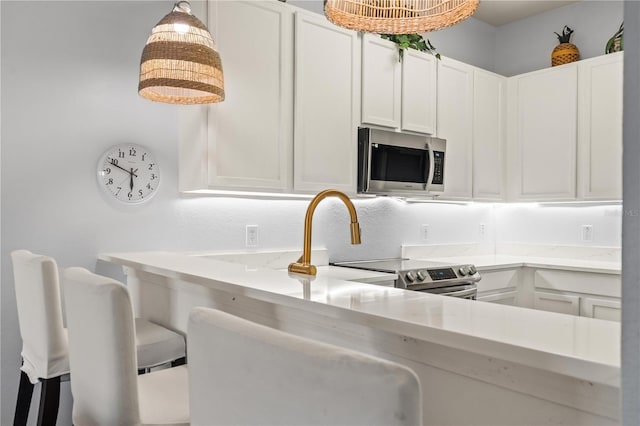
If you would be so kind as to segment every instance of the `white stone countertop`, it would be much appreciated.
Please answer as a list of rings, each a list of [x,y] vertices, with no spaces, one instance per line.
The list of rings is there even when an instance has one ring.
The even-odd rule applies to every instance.
[[[614,386],[620,386],[620,323],[448,297],[350,281],[337,278],[335,268],[322,268],[317,277],[313,278],[284,271],[252,267],[199,256],[165,252],[101,254],[98,259],[125,266],[203,285],[232,293],[239,293],[252,298],[302,309],[348,322],[363,323],[380,329],[461,349],[484,355],[589,381]]]

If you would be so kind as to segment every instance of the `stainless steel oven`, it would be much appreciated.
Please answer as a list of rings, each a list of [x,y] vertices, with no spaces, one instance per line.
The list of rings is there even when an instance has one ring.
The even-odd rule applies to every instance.
[[[336,262],[331,265],[374,271],[392,273],[396,274],[398,278],[394,282],[394,287],[415,291],[419,291],[448,296],[475,300],[477,292],[477,283],[482,278],[475,266],[471,264],[450,264],[438,262],[404,259],[384,259],[382,260],[354,261],[350,262]]]

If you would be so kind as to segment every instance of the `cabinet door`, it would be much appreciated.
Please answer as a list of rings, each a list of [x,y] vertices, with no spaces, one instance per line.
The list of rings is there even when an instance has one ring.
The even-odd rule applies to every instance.
[[[501,292],[485,295],[478,294],[477,299],[479,301],[513,306],[517,306],[517,291],[504,291]]]
[[[581,302],[582,308],[581,315],[589,317],[614,321],[621,321],[621,301],[617,300],[610,300],[588,297],[584,297]]]
[[[210,107],[208,134],[209,138],[209,187],[227,189],[252,189],[276,191],[287,191],[291,187],[293,131],[293,12],[284,4],[277,2],[249,1],[210,1],[209,28],[215,31],[213,35],[220,53],[224,71],[226,100]]]
[[[540,310],[548,311],[567,314],[576,315],[580,315],[580,297],[573,295],[549,293],[536,291],[534,294],[534,308]]]
[[[578,101],[578,145],[579,197],[588,200],[620,200],[622,196],[622,145],[623,71],[623,52],[580,62],[578,66],[578,80],[579,84]]]
[[[515,147],[514,170],[515,198],[522,200],[565,200],[576,199],[576,131],[577,109],[577,65],[569,64],[511,78],[509,82],[510,114],[510,125],[509,140],[514,141]]]
[[[295,27],[295,96],[294,147],[294,187],[296,191],[318,191],[331,188],[356,193],[357,139],[357,128],[359,119],[360,43],[356,32],[338,27],[332,24],[321,15],[296,12]]]
[[[451,199],[470,199],[472,195],[472,155],[473,121],[473,67],[444,57],[438,62],[437,97],[437,131],[438,137],[446,139],[445,170],[444,182],[445,190],[443,197]]]
[[[506,78],[502,76],[481,70],[474,69],[473,98],[473,198],[477,200],[504,200],[504,183],[504,117]]]
[[[362,41],[362,123],[395,128],[400,128],[401,88],[401,64],[399,60],[398,48],[395,43],[382,39],[378,34],[364,34]]]
[[[404,53],[402,64],[402,103],[401,121],[403,130],[431,134],[436,134],[436,73],[437,69],[435,56],[409,48]]]

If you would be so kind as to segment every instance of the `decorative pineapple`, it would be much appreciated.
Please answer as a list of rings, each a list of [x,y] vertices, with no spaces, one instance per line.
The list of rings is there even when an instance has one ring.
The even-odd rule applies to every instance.
[[[551,64],[554,66],[570,63],[579,60],[580,56],[579,50],[574,44],[570,43],[570,39],[571,35],[574,31],[572,29],[565,25],[561,34],[554,32],[557,36],[560,44],[555,47],[551,55]]]

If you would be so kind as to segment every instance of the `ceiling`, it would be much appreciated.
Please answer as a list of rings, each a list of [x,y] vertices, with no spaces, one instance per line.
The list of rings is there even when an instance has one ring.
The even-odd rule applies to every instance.
[[[578,0],[569,1],[555,0],[481,0],[479,5],[473,17],[494,26],[498,26],[527,17],[531,16],[553,9],[577,2]]]

